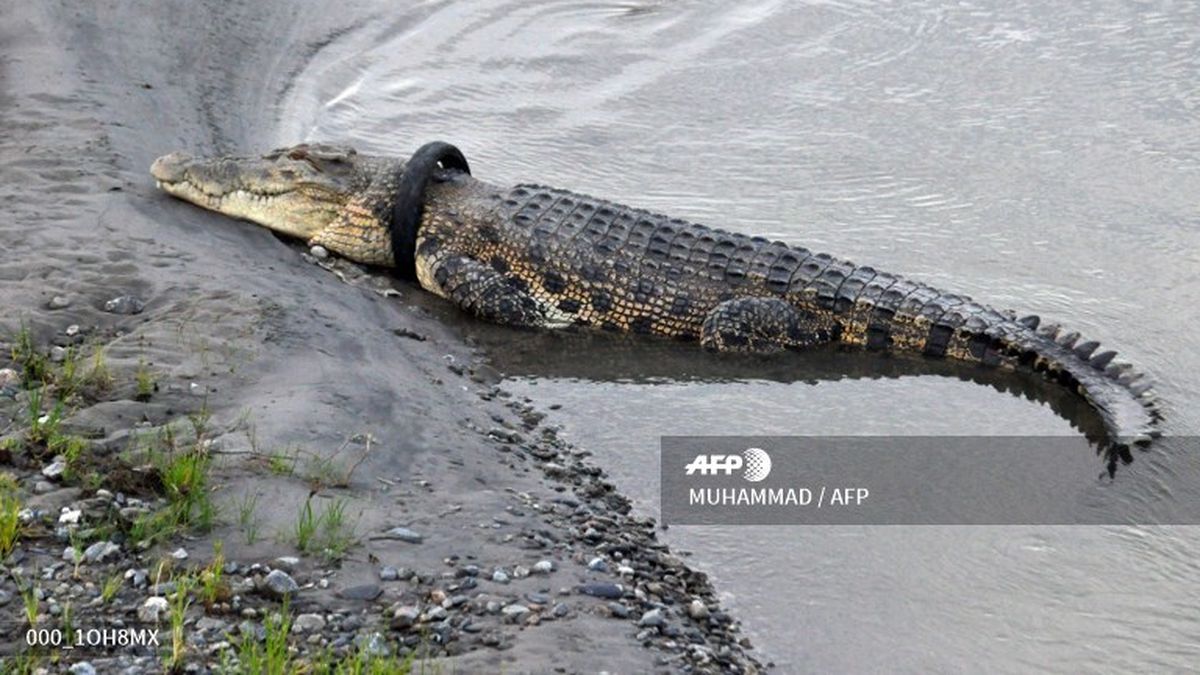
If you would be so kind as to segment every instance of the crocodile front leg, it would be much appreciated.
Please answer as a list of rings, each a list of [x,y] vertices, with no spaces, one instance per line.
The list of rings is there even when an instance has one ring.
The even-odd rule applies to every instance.
[[[467,311],[484,320],[515,326],[538,327],[546,325],[546,317],[539,303],[529,294],[522,280],[502,274],[493,268],[467,256],[451,256],[436,264],[432,270],[432,278],[438,286],[439,293]]]
[[[798,310],[788,303],[777,298],[745,297],[732,299],[718,304],[708,315],[701,326],[700,343],[706,350],[719,351],[770,353],[789,348],[801,348],[829,342],[836,337],[837,325],[826,321],[818,320],[814,315]]]

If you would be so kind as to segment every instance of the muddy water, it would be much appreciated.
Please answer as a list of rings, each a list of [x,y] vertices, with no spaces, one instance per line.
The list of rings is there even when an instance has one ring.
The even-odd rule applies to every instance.
[[[401,11],[359,3],[336,20],[344,29],[319,46],[283,94],[275,145],[306,139],[343,139],[372,152],[405,152],[432,138],[448,139],[463,147],[478,177],[499,182],[534,180],[782,239],[908,275],[999,305],[1050,316],[1120,351],[1160,381],[1171,435],[1200,430],[1200,340],[1193,329],[1200,315],[1200,43],[1200,4],[1164,2],[848,2],[532,2],[426,3]],[[1200,536],[1194,528],[708,528],[673,528],[665,536],[711,573],[765,656],[789,670],[1055,670],[1184,669],[1200,663]],[[657,438],[664,433],[1075,434],[1064,407],[1010,395],[951,376],[906,371],[875,380],[870,361],[833,365],[799,358],[788,378],[749,367],[729,373],[648,350],[609,349],[598,357],[581,355],[577,341],[539,341],[472,326],[493,346],[519,394],[565,406],[553,417],[573,440],[594,452],[647,513],[657,515]],[[1152,484],[1126,480],[1127,499],[1161,488],[1187,500],[1200,480],[1195,458],[1173,457]]]

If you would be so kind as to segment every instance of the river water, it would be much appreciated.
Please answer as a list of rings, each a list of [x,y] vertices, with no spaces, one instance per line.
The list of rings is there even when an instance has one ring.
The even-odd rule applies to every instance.
[[[284,94],[276,145],[319,139],[350,142],[365,151],[401,155],[434,138],[463,147],[477,177],[497,183],[536,181],[795,243],[923,280],[992,304],[1051,317],[1119,351],[1160,383],[1168,435],[1194,435],[1200,427],[1200,337],[1200,43],[1200,4],[1185,2],[842,2],[424,2],[405,10],[360,3],[330,20],[339,29],[320,45]],[[1195,527],[677,527],[663,536],[709,573],[765,658],[787,671],[1185,671],[1200,663],[1200,534]],[[941,373],[925,374],[863,357],[832,365],[811,357],[747,368],[715,367],[653,347],[592,347],[587,341],[547,339],[467,324],[493,350],[515,393],[564,406],[549,418],[599,462],[645,514],[658,516],[658,438],[664,434],[1074,434],[1074,427],[1049,405]],[[1200,471],[1193,456],[1170,457],[1153,482],[1119,473],[1128,500],[1162,489],[1178,500],[1196,499]]]

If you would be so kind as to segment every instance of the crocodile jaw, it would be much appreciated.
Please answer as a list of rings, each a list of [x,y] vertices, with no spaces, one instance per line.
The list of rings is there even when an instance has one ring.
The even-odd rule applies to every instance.
[[[207,160],[176,152],[158,158],[150,168],[158,187],[168,194],[221,214],[254,222],[286,235],[308,240],[328,226],[339,214],[350,197],[350,176],[327,171],[311,161],[293,159],[296,151],[284,149],[258,158],[242,158]]]

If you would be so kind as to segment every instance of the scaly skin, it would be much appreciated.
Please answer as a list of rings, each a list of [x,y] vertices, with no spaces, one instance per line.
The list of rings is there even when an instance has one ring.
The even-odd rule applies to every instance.
[[[417,237],[416,274],[421,286],[484,319],[505,324],[546,328],[584,326],[610,331],[659,335],[698,343],[711,350],[768,352],[833,342],[874,350],[891,350],[1008,368],[1028,367],[1079,392],[1098,410],[1113,446],[1147,443],[1155,435],[1158,416],[1150,387],[1128,365],[1113,362],[1114,352],[1097,353],[1098,344],[1049,326],[1038,329],[1038,317],[1020,318],[926,285],[784,243],[732,233],[561,190],[529,185],[503,188],[448,171],[429,185]],[[223,214],[244,218],[366,264],[394,267],[388,224],[403,160],[364,156],[346,147],[302,145],[274,151],[261,157],[198,159],[178,153],[159,158],[150,169],[163,191]]]

